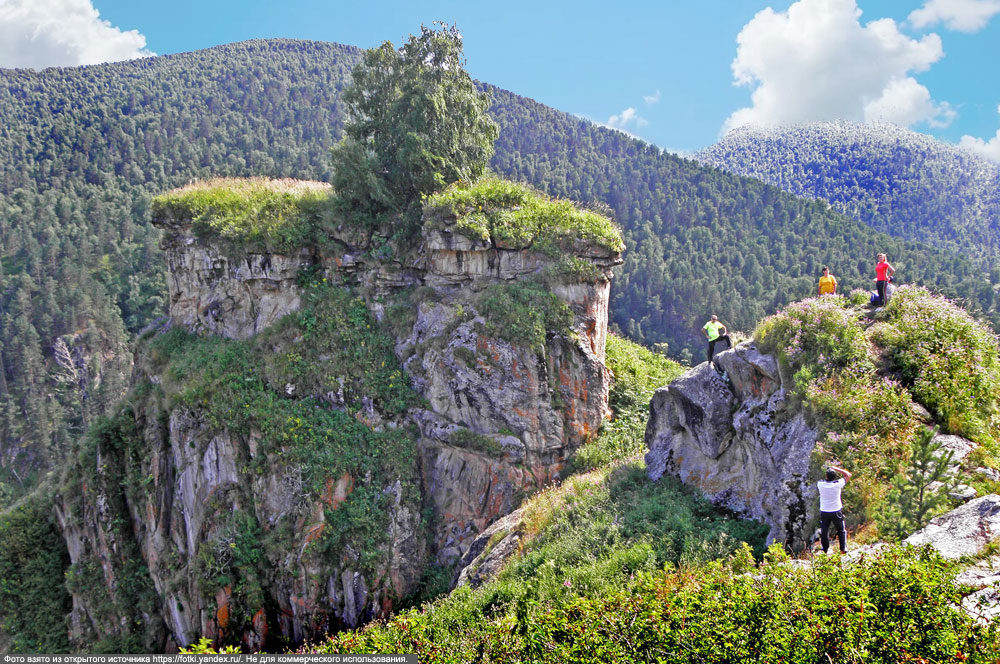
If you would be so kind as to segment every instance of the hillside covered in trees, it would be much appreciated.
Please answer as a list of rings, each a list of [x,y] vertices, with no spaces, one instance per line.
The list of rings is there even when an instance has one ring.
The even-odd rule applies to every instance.
[[[1000,252],[1000,166],[961,148],[888,123],[860,124],[845,122],[826,122],[779,127],[745,126],[728,133],[722,140],[695,156],[701,162],[738,174],[760,179],[794,195],[827,200],[837,210],[891,235],[921,240],[968,253],[994,263]]]
[[[240,43],[191,53],[89,67],[41,71],[0,70],[0,434],[3,504],[35,482],[31,475],[65,452],[68,442],[122,393],[131,360],[129,342],[165,309],[164,266],[148,211],[152,195],[208,175],[290,177],[328,181],[333,177],[329,151],[341,134],[343,107],[339,95],[362,51],[337,44],[276,40]],[[491,168],[507,177],[527,181],[546,192],[606,209],[624,228],[628,251],[612,288],[612,322],[626,334],[646,344],[666,342],[676,358],[698,357],[702,351],[698,329],[708,314],[717,313],[732,328],[748,328],[774,308],[812,292],[821,265],[830,265],[844,288],[869,287],[875,251],[887,251],[905,281],[920,283],[965,300],[996,322],[998,318],[993,285],[972,261],[944,250],[880,234],[818,202],[799,199],[758,181],[724,173],[666,153],[642,142],[502,90],[493,89],[492,113],[501,128]]]

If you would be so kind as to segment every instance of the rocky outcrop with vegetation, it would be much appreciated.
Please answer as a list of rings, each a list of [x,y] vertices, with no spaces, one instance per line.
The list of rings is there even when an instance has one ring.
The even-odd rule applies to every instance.
[[[653,395],[646,432],[648,477],[655,482],[668,473],[700,488],[712,502],[769,525],[768,543],[779,542],[800,550],[808,543],[817,517],[817,494],[814,482],[810,482],[810,459],[818,433],[789,399],[789,385],[783,381],[774,356],[761,353],[753,343],[747,342],[715,356],[712,363],[704,362]]]
[[[337,627],[353,627],[382,614],[416,590],[428,568],[454,564],[487,525],[516,508],[523,495],[555,480],[574,451],[594,436],[608,414],[609,371],[604,364],[609,280],[622,248],[618,231],[606,219],[499,180],[448,190],[427,202],[418,247],[413,250],[340,226],[302,241],[302,228],[317,226],[326,189],[310,183],[258,181],[207,181],[161,197],[154,203],[154,222],[162,227],[170,272],[171,317],[141,340],[130,394],[116,416],[95,426],[63,480],[56,509],[71,559],[72,631],[79,642],[109,639],[121,649],[158,650],[208,637],[220,642],[237,640],[252,649],[315,638]]]
[[[860,306],[866,294],[805,300],[762,321],[752,339],[696,367],[654,395],[646,434],[648,475],[653,481],[668,473],[700,488],[715,503],[770,525],[769,541],[781,542],[795,550],[809,549],[817,537],[818,499],[815,484],[828,464],[835,463],[855,473],[843,493],[848,525],[861,541],[903,538],[926,525],[932,517],[980,495],[997,492],[994,470],[1000,464],[998,398],[1000,363],[996,336],[954,304],[918,288],[903,288],[884,310],[869,312]]]

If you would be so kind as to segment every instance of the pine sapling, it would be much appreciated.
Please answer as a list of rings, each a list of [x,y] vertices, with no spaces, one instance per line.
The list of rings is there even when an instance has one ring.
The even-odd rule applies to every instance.
[[[954,451],[943,449],[941,444],[934,441],[938,430],[923,426],[912,444],[912,454],[909,466],[905,473],[897,476],[892,483],[892,487],[879,514],[880,530],[901,539],[925,526],[928,521],[949,506],[948,492],[953,488],[955,481],[952,465]]]

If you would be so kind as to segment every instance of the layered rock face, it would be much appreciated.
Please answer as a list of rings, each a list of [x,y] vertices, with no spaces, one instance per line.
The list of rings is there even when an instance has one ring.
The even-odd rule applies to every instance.
[[[82,459],[90,477],[61,496],[59,518],[80,583],[73,585],[73,629],[80,642],[108,635],[131,634],[147,652],[187,644],[204,635],[257,648],[318,638],[332,629],[355,626],[389,611],[393,603],[413,592],[424,570],[434,560],[453,565],[490,523],[515,509],[524,494],[555,479],[571,453],[596,432],[608,412],[609,372],[603,363],[611,269],[621,256],[580,242],[576,256],[594,267],[585,278],[554,272],[554,260],[529,248],[509,249],[436,230],[402,260],[377,259],[370,244],[346,234],[292,256],[230,252],[194,236],[190,219],[171,217],[153,220],[166,231],[163,243],[170,268],[170,326],[250,342],[280,318],[303,307],[302,274],[343,284],[367,302],[369,309],[395,337],[395,350],[421,402],[404,413],[391,414],[363,395],[360,409],[348,407],[342,390],[309,392],[292,382],[278,387],[281,399],[310,399],[375,431],[414,436],[417,452],[411,468],[374,484],[369,476],[328,476],[319,495],[306,489],[302,468],[284,461],[288,447],[258,431],[238,431],[219,426],[206,402],[178,404],[172,398],[150,397],[125,420],[137,430],[125,445],[118,433],[98,440],[94,457]],[[536,344],[498,333],[483,302],[504,288],[542,278],[570,312],[567,329],[551,330]],[[377,551],[348,536],[336,551],[316,545],[342,527],[341,504],[355,491],[374,493],[388,512],[388,534],[377,533]],[[141,628],[116,623],[111,605],[125,597],[142,597]],[[153,364],[139,357],[133,384],[160,394],[159,386],[179,379],[150,371]],[[125,487],[116,477],[144,478]]]
[[[296,279],[301,269],[315,263],[315,252],[307,248],[293,256],[253,253],[234,255],[211,243],[200,241],[194,234],[192,220],[183,216],[163,215],[153,222],[165,231],[161,244],[167,264],[171,320],[193,331],[210,333],[230,338],[245,339],[268,327],[285,315],[299,309],[301,302]]]
[[[553,261],[531,250],[507,249],[438,230],[425,237],[422,267],[426,270],[424,284],[431,285],[438,297],[418,305],[416,322],[397,347],[416,388],[428,400],[430,408],[414,414],[421,430],[425,487],[437,512],[445,517],[437,539],[440,561],[451,564],[464,553],[472,539],[492,521],[516,508],[522,493],[555,480],[571,452],[596,433],[607,412],[610,373],[603,364],[611,270],[620,259],[617,254],[582,245],[579,253],[599,269],[600,279],[557,283],[552,289],[573,312],[570,334],[548,335],[542,347],[529,347],[486,332],[480,294],[491,287],[527,279],[551,267]],[[469,430],[494,441],[492,456],[454,444]]]
[[[702,363],[654,394],[645,437],[649,450],[646,458],[649,479],[656,481],[665,473],[679,476],[683,482],[698,486],[712,502],[770,525],[769,542],[781,542],[796,550],[808,544],[818,518],[818,501],[816,485],[809,481],[810,456],[818,436],[801,413],[790,410],[785,398],[789,386],[784,384],[774,357],[760,353],[752,343],[746,342],[715,356],[712,363]]]

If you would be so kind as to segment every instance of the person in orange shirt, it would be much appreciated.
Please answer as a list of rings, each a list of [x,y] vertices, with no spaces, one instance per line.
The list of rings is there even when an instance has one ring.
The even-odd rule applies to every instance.
[[[836,294],[837,284],[835,277],[829,273],[829,267],[823,267],[822,271],[822,275],[819,280],[818,289],[818,295]]]
[[[886,303],[886,289],[889,277],[893,275],[895,270],[887,261],[887,256],[883,253],[877,254],[876,277],[876,285],[879,303],[879,306],[884,306]]]

